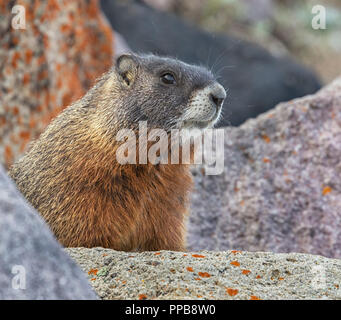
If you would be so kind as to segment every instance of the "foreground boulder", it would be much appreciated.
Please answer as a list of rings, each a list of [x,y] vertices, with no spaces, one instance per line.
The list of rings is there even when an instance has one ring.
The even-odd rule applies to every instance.
[[[236,125],[243,123],[246,119],[254,117],[273,107],[280,102],[313,93],[321,87],[316,76],[309,70],[288,58],[276,58],[260,47],[242,40],[219,34],[211,34],[187,23],[174,15],[158,11],[137,0],[128,0],[124,1],[116,0],[107,1],[102,0],[101,4],[103,9],[114,29],[122,34],[133,51],[142,52],[150,52],[163,55],[170,55],[190,63],[206,65],[214,71],[219,76],[219,80],[229,91],[223,110],[223,118],[219,126]]]
[[[8,167],[24,153],[30,140],[36,139],[50,121],[54,117],[65,107],[85,94],[96,78],[109,69],[112,63],[113,54],[112,49],[113,45],[112,32],[110,26],[102,15],[97,0],[83,1],[39,0],[0,1],[0,162]],[[12,22],[18,21],[18,13],[15,9],[15,5],[20,5],[25,11],[25,24],[22,29],[16,29],[12,27]]]
[[[71,248],[66,251],[78,262],[83,270],[89,274],[89,280],[99,296],[103,299],[249,299],[253,300],[264,299],[341,299],[341,261],[318,256],[303,254],[285,254],[237,252],[236,251],[210,252],[206,251],[193,253],[174,252],[168,251],[135,253],[137,252],[120,252],[108,249],[96,248],[91,249],[81,248]]]
[[[91,289],[84,275],[77,265],[68,257],[57,242],[48,228],[37,213],[29,206],[0,166],[0,300],[25,299],[97,299],[96,295]]]
[[[225,169],[221,175],[211,176],[204,176],[200,168],[195,168],[195,191],[192,198],[191,214],[188,229],[188,245],[191,250],[219,250],[238,249],[250,251],[291,252],[303,252],[341,258],[341,94],[341,78],[316,94],[278,105],[274,110],[248,121],[239,128],[225,128]]]

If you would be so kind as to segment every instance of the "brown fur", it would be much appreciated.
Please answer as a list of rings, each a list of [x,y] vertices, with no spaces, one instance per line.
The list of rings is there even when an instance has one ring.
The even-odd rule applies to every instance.
[[[10,175],[16,180],[19,188],[38,210],[50,226],[57,238],[66,247],[94,247],[98,246],[126,251],[135,250],[184,250],[184,219],[188,202],[188,195],[191,185],[191,176],[187,165],[120,165],[115,160],[117,145],[108,143],[105,139],[98,139],[96,135],[90,138],[85,125],[84,132],[79,129],[78,137],[85,137],[78,140],[77,153],[71,141],[65,142],[66,135],[55,136],[54,151],[45,145],[49,133],[63,118],[63,113],[51,125],[48,129],[34,145],[32,149],[26,156],[32,159],[40,152],[48,157],[52,168],[59,163],[65,163],[65,158],[69,159],[66,167],[53,170],[53,176],[48,172],[36,170],[34,162],[28,170],[27,180],[20,179],[19,166],[14,166]],[[70,148],[64,148],[65,143],[69,143]],[[70,137],[76,135],[69,132]]]

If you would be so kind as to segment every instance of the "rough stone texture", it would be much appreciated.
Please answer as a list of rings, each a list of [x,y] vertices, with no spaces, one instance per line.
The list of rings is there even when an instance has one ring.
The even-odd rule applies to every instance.
[[[64,252],[38,214],[28,205],[0,166],[0,300],[25,299],[97,299],[84,275],[77,265]],[[16,280],[20,276],[17,272],[23,270],[25,274],[26,281],[21,283],[26,289],[14,288],[19,284]]]
[[[168,251],[135,253],[137,252],[120,252],[108,249],[96,248],[91,249],[81,248],[71,248],[66,251],[78,262],[83,270],[88,273],[91,284],[102,299],[269,299],[341,299],[341,261],[318,256],[294,253],[290,254],[254,253],[229,251],[221,252],[210,252],[206,251],[193,253],[174,252]]]
[[[196,189],[192,199],[192,207],[188,230],[188,245],[191,250],[220,250],[239,249],[248,251],[303,252],[341,258],[341,87],[341,77],[317,94],[281,104],[271,111],[247,122],[239,128],[225,128],[225,168],[223,174],[215,176],[203,176],[199,168],[194,169]]]
[[[8,166],[21,156],[26,148],[29,141],[36,138],[50,121],[55,116],[65,107],[82,96],[97,78],[111,66],[113,54],[112,32],[110,26],[103,17],[96,0],[85,1],[41,0],[36,1],[30,0],[0,0],[0,162]],[[26,10],[26,30],[16,29],[11,27],[12,18],[17,15],[12,13],[12,8],[18,4],[23,5]]]
[[[319,81],[314,73],[289,58],[279,58],[272,56],[269,52],[257,45],[238,39],[220,34],[212,34],[204,31],[192,25],[169,13],[157,11],[138,0],[101,0],[102,10],[107,16],[114,30],[120,32],[125,38],[129,46],[133,51],[142,52],[150,52],[158,54],[174,56],[186,62],[204,65],[212,69],[220,81],[228,90],[228,96],[223,107],[223,117],[218,126],[237,125],[243,123],[246,119],[254,117],[274,107],[277,103],[299,97],[316,92],[320,87]]]

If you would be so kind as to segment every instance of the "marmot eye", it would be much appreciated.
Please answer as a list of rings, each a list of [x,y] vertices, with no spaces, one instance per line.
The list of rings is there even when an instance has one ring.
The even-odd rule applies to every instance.
[[[161,81],[165,84],[175,84],[176,82],[175,77],[170,73],[166,73],[161,76]]]

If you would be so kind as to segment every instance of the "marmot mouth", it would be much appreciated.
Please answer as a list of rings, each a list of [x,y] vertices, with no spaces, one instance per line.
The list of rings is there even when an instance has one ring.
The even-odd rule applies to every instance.
[[[217,119],[211,119],[213,120],[203,121],[184,121],[183,124],[183,128],[186,129],[198,128],[199,129],[205,129],[213,126],[216,120]]]
[[[210,128],[214,127],[214,124],[218,122],[218,120],[220,117],[220,112],[217,112],[214,116],[214,117],[208,120],[187,120],[183,121],[183,123],[182,128],[189,129],[195,128],[202,129]]]

